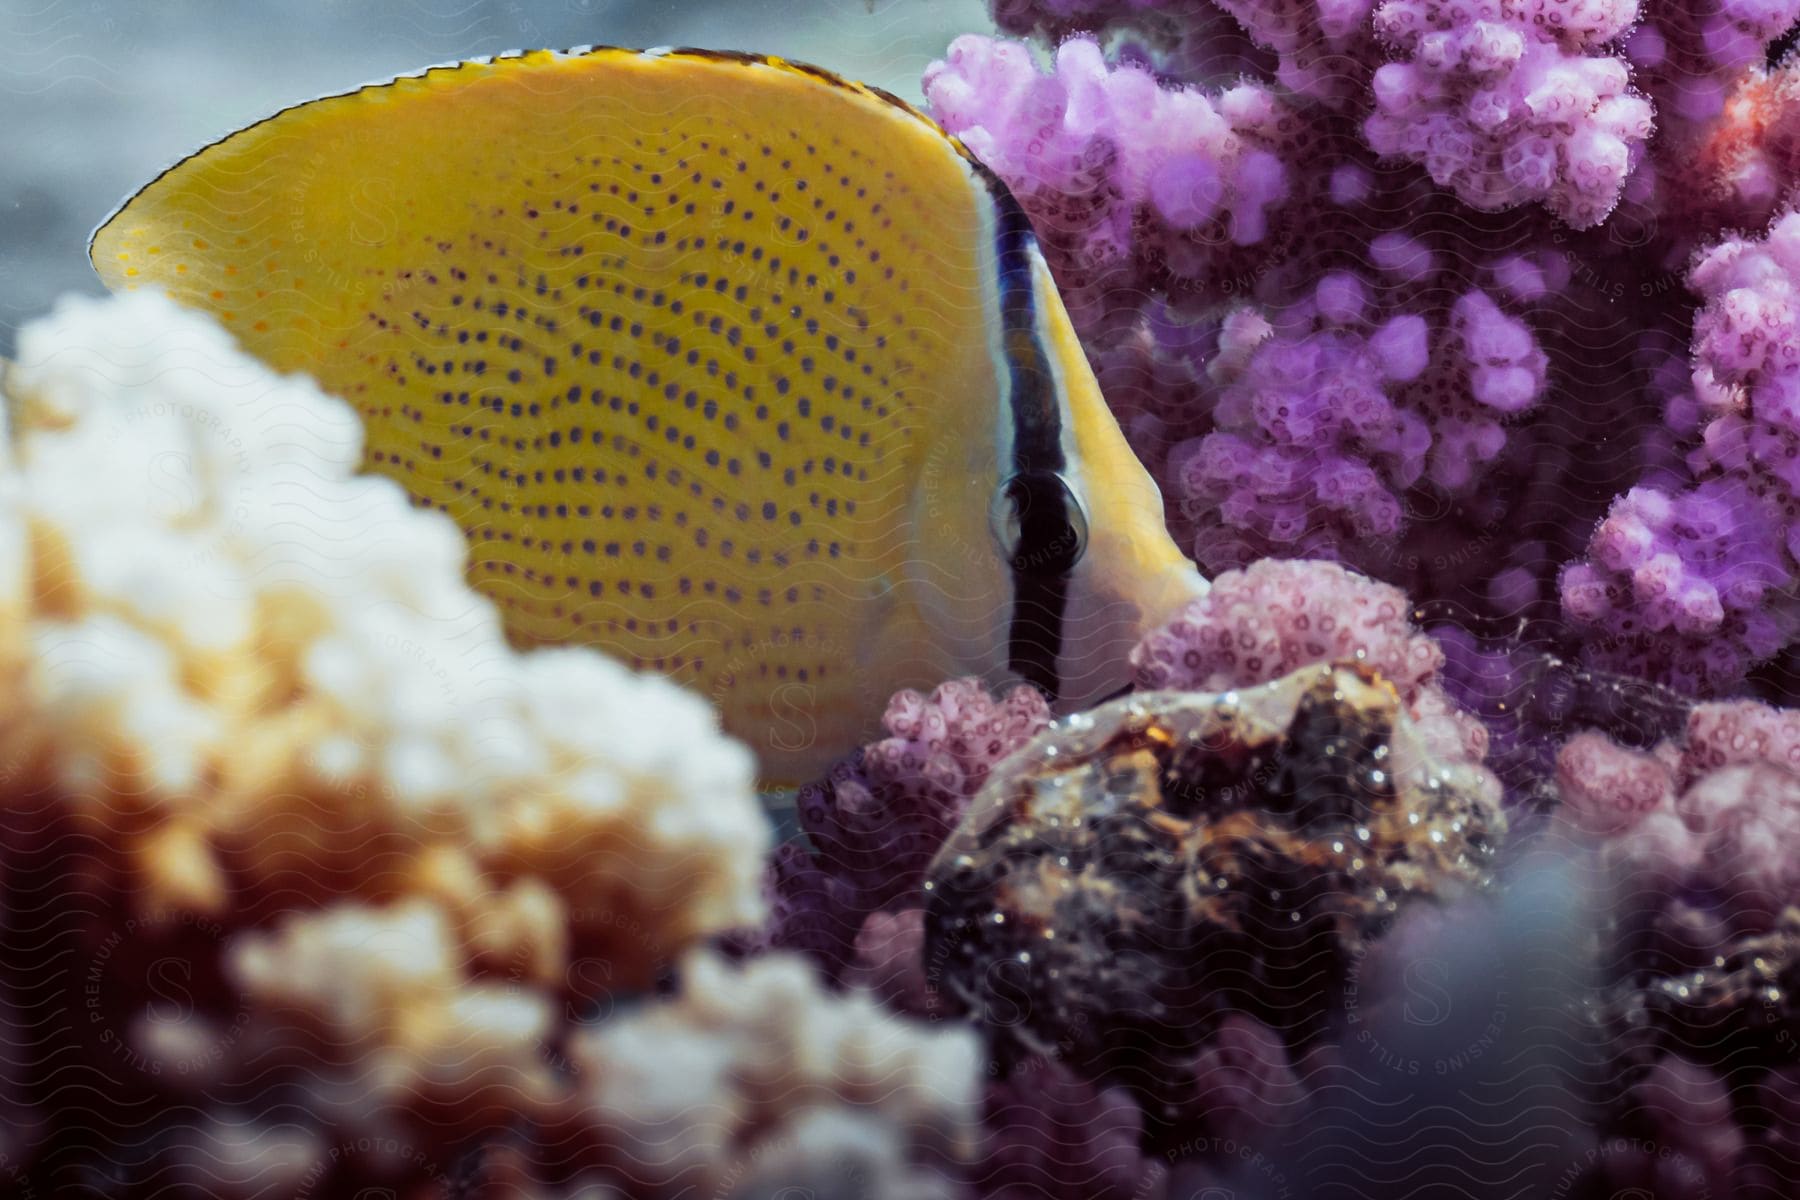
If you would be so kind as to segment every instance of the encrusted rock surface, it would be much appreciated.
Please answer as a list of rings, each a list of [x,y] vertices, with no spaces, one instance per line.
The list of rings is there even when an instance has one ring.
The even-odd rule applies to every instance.
[[[931,868],[925,973],[953,1006],[966,1009],[988,1028],[1000,1059],[1043,1054],[1134,1088],[1154,1113],[1180,1101],[1187,1060],[1230,1013],[1252,1016],[1299,1043],[1321,1033],[1325,999],[1356,955],[1414,898],[1446,896],[1485,885],[1504,824],[1495,779],[1477,764],[1437,762],[1427,753],[1394,688],[1365,667],[1313,666],[1259,687],[1221,693],[1147,692],[1128,697],[1053,726],[996,770]]]

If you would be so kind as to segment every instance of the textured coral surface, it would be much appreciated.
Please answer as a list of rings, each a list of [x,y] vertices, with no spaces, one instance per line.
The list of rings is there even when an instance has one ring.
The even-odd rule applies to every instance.
[[[1233,1034],[1238,1060],[1263,1062],[1252,1083],[1204,1075],[1279,1160],[1232,1158],[1193,1116],[1163,1183],[1174,1194],[1318,1187],[1321,1195],[1787,1196],[1800,1184],[1792,1095],[1800,1037],[1794,1008],[1796,763],[1790,760],[1800,588],[1795,405],[1796,75],[1792,1],[1440,3],[1430,0],[1010,0],[993,6],[1004,37],[965,36],[924,77],[933,112],[1011,185],[1034,222],[1111,406],[1168,499],[1171,527],[1214,584],[1133,653],[1140,688],[1244,689],[1318,661],[1355,662],[1387,679],[1408,722],[1441,762],[1483,761],[1504,790],[1512,831],[1490,901],[1417,905],[1356,960],[1329,1046],[1277,1027],[1274,1056],[1248,1027]],[[1149,1015],[1124,1001],[1150,989],[1156,954],[1114,953],[1018,999],[1027,968],[993,949],[989,977],[946,968],[974,996],[1009,997],[1020,1029],[1052,1029],[1102,1062],[1181,1063],[1216,1015]],[[976,925],[979,946],[1005,948],[1061,894],[1040,879],[1094,833],[1085,827],[984,844],[967,858],[1037,865],[976,890],[1006,925]],[[1542,853],[1567,865],[1529,952],[1499,922]],[[1090,804],[1165,794],[1179,773],[1120,760],[1076,789]],[[1256,1124],[1259,1097],[1297,1096],[1313,1125]],[[1120,905],[1097,900],[1098,916],[1046,926],[1119,933]],[[1270,987],[1231,1012],[1263,1021],[1293,990]],[[1153,1142],[1170,1095],[1138,1085]],[[1085,868],[1061,904],[1098,894],[1105,868]],[[1540,996],[1519,983],[1531,971],[1561,981]],[[1076,778],[1080,762],[1041,767],[1043,780]],[[1148,1043],[1117,1034],[1116,1023],[1160,1030]]]
[[[1155,1118],[1154,1141],[1177,1146],[1194,1118],[1185,1110],[1220,1099],[1194,1084],[1243,1033],[1273,1023],[1296,1047],[1317,1040],[1327,1011],[1324,999],[1407,901],[1481,887],[1505,828],[1496,781],[1478,766],[1434,762],[1392,686],[1366,670],[1312,666],[1270,683],[1215,695],[1147,691],[1079,715],[1016,752],[979,795],[932,867],[924,949],[927,974],[958,1009],[990,1028],[1002,1054],[1049,1056],[1141,1094]]]

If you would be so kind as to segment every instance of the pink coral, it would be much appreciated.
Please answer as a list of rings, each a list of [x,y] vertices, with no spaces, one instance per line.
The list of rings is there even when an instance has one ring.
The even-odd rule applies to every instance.
[[[1015,687],[997,701],[977,679],[965,678],[942,683],[928,696],[909,689],[892,696],[882,722],[889,736],[866,747],[862,763],[873,785],[938,791],[946,796],[971,797],[998,761],[1049,721],[1049,710],[1040,693],[1026,686]]]
[[[1716,886],[1725,890],[1739,914],[1753,915],[1759,928],[1771,924],[1782,908],[1800,899],[1800,777],[1767,764],[1726,766],[1698,781],[1679,799],[1678,809],[1688,827],[1705,839],[1705,852]]]
[[[1609,836],[1630,830],[1651,812],[1669,807],[1674,797],[1674,773],[1670,764],[1657,756],[1623,747],[1598,732],[1586,731],[1572,737],[1557,756],[1556,774],[1564,816],[1584,832]]]
[[[1050,721],[1049,708],[1039,692],[1022,685],[996,701],[975,678],[948,681],[926,696],[908,689],[893,696],[883,720],[888,736],[834,767],[823,782],[802,787],[797,802],[799,821],[838,879],[862,897],[865,908],[873,908],[917,885],[927,863],[995,764]]]
[[[884,978],[899,968],[884,943],[900,929],[863,929],[870,915],[903,900],[920,885],[927,865],[995,765],[1050,722],[1050,708],[1038,691],[1022,684],[997,699],[974,677],[942,683],[928,695],[905,689],[892,697],[883,720],[888,735],[834,765],[822,780],[802,787],[795,802],[799,823],[817,851],[816,858],[790,845],[781,848],[770,871],[773,920],[752,942],[804,949],[836,971],[852,964],[859,930],[869,933],[867,968],[889,956],[878,972]]]
[[[1697,705],[1689,721],[1682,763],[1683,778],[1689,782],[1707,772],[1729,765],[1762,762],[1800,773],[1800,711],[1751,702],[1718,702]]]
[[[1455,707],[1435,681],[1445,659],[1437,643],[1411,625],[1411,605],[1397,588],[1370,580],[1329,562],[1264,560],[1217,577],[1207,595],[1189,604],[1167,624],[1147,634],[1131,654],[1135,682],[1141,688],[1216,691],[1265,683],[1311,663],[1356,662],[1377,671],[1394,686],[1433,748],[1456,758],[1481,759],[1488,740],[1481,724]]]
[[[1696,705],[1679,744],[1664,744],[1650,751],[1625,748],[1594,732],[1579,733],[1566,743],[1556,761],[1564,818],[1574,827],[1609,840],[1609,854],[1619,865],[1681,884],[1708,888],[1740,924],[1756,929],[1770,928],[1781,909],[1800,900],[1800,712],[1743,701]]]
[[[1440,0],[1385,0],[1375,12],[1374,24],[1381,37],[1407,57],[1376,70],[1373,81],[1376,109],[1364,129],[1376,152],[1422,163],[1433,179],[1473,208],[1490,211],[1538,201],[1576,228],[1601,222],[1616,204],[1641,144],[1651,133],[1651,106],[1629,90],[1627,63],[1595,51],[1625,31],[1638,15],[1634,0],[1480,0],[1451,3]]]

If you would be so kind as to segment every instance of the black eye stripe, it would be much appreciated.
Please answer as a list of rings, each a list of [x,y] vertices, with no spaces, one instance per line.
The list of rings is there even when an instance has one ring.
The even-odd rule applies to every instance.
[[[1052,700],[1057,699],[1060,683],[1057,668],[1062,642],[1062,625],[1066,603],[1068,575],[1015,575],[1014,603],[1009,638],[1010,667],[1020,678],[1036,687]]]
[[[999,214],[997,240],[1004,342],[1011,373],[1011,412],[1013,427],[1013,477],[1004,485],[1020,519],[1019,543],[1010,550],[1014,601],[1009,633],[1009,665],[1013,672],[1055,700],[1060,688],[1057,666],[1062,644],[1069,570],[1078,559],[1083,541],[1069,524],[1062,475],[1066,465],[1061,445],[1062,424],[1051,371],[1036,331],[1036,311],[1030,252],[1035,240],[1025,215],[1003,185],[990,175],[988,182]]]

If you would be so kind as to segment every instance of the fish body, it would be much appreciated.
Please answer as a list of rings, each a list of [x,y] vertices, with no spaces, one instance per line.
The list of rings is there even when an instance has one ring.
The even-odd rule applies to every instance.
[[[783,60],[703,51],[596,49],[518,54],[442,67],[289,108],[187,157],[137,193],[96,231],[89,254],[111,288],[156,287],[218,316],[248,349],[280,369],[308,372],[362,415],[366,465],[457,522],[470,539],[469,581],[496,602],[517,644],[588,643],[698,688],[760,756],[769,783],[798,782],[872,733],[890,693],[964,674],[1032,681],[1074,706],[1116,690],[1137,634],[1206,587],[1166,534],[1161,498],[1107,411],[1024,215],[1000,182],[927,117],[886,93]]]

